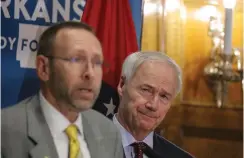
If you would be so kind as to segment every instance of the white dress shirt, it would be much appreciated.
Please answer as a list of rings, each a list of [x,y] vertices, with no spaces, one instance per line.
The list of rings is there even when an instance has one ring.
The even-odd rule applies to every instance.
[[[44,116],[46,120],[52,135],[56,149],[58,153],[59,158],[68,158],[69,156],[69,140],[65,132],[65,129],[71,124],[67,118],[66,118],[55,108],[46,100],[42,94],[42,92],[39,93],[40,97],[40,104],[44,114]],[[82,154],[82,158],[90,158],[90,153],[86,142],[84,138],[82,121],[81,114],[80,114],[77,119],[74,123],[78,128],[78,138],[80,145],[80,150]]]
[[[138,142],[124,127],[120,124],[116,117],[117,114],[115,114],[113,118],[113,123],[116,125],[119,130],[121,134],[122,140],[122,144],[124,149],[125,155],[126,158],[134,158],[135,155],[133,147],[131,146],[130,145],[135,142]],[[152,148],[153,148],[153,132],[152,132],[142,141],[145,143]],[[143,154],[143,158],[149,158],[144,154]]]

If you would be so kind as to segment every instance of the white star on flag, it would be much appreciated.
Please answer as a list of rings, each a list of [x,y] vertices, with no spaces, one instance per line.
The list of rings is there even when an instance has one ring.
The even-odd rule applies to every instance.
[[[114,115],[112,114],[114,114],[114,109],[117,107],[113,104],[113,100],[111,97],[110,102],[109,104],[105,103],[103,103],[107,109],[106,117],[107,116],[110,114]]]

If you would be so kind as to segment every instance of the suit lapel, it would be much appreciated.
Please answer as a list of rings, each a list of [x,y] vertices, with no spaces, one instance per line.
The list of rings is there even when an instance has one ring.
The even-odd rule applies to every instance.
[[[38,95],[35,95],[27,106],[27,130],[29,138],[32,141],[36,144],[30,151],[29,154],[30,152],[31,157],[36,158],[46,158],[44,157],[53,158],[58,158],[58,155],[49,128],[47,124],[40,106],[40,103]]]
[[[165,152],[162,152],[166,149],[166,145],[165,147],[160,141],[160,138],[158,137],[156,133],[154,133],[153,138],[153,152],[154,150],[156,154],[163,158],[166,157]]]
[[[84,137],[87,143],[89,151],[90,152],[91,158],[103,157],[103,155],[100,155],[104,152],[99,152],[101,148],[100,147],[102,138],[100,132],[99,134],[99,129],[95,129],[98,127],[97,126],[89,124],[87,116],[88,117],[93,117],[91,116],[86,115],[86,112],[83,112],[82,115],[82,121],[83,127]]]

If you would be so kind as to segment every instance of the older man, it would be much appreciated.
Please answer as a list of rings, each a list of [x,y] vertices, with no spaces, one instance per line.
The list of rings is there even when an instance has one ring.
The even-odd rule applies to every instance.
[[[25,158],[29,157],[38,158],[123,158],[123,150],[121,142],[121,137],[119,132],[112,122],[100,114],[90,109],[94,103],[99,93],[101,84],[103,59],[102,49],[100,43],[89,26],[80,22],[63,22],[50,27],[41,35],[36,60],[36,66],[37,74],[41,82],[41,88],[38,94],[27,99],[12,107],[2,110],[2,135],[1,150],[3,158]]]
[[[126,158],[191,158],[192,156],[162,137],[153,132],[155,128],[159,125],[164,118],[170,107],[171,103],[181,88],[181,71],[178,65],[171,59],[163,53],[153,52],[143,53],[145,52],[137,52],[128,56],[124,62],[120,81],[117,88],[120,98],[120,103],[118,113],[114,116],[113,121],[119,129],[122,136],[122,142]]]

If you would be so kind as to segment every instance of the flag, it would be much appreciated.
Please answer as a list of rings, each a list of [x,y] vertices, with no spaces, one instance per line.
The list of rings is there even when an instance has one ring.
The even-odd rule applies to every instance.
[[[135,27],[137,39],[138,48],[141,50],[141,46],[142,32],[143,19],[143,15],[144,1],[142,0],[129,0],[132,14],[133,19]]]
[[[116,111],[119,103],[119,98],[117,92],[117,86],[119,82],[122,65],[124,60],[129,54],[133,52],[138,51],[137,38],[135,29],[132,17],[130,5],[128,0],[87,0],[85,8],[82,16],[81,21],[86,23],[91,26],[92,26],[96,34],[102,45],[105,62],[108,66],[108,68],[104,68],[103,79],[101,90],[100,94],[93,108],[98,111],[111,118]]]

